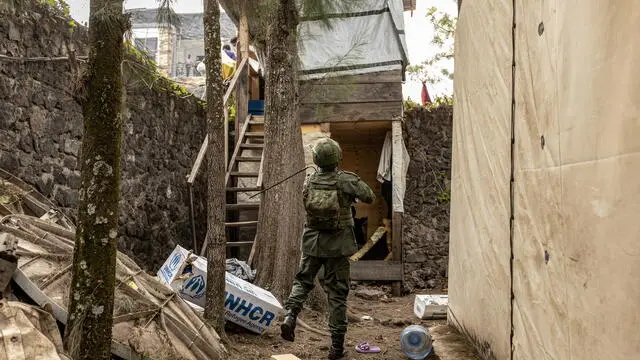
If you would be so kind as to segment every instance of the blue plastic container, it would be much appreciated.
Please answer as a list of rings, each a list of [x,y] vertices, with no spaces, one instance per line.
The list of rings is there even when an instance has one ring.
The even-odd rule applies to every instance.
[[[432,344],[432,340],[428,330],[421,326],[417,325],[412,325],[405,328],[400,335],[400,347],[404,354],[409,358],[415,360],[421,360],[427,358],[431,353],[433,349]]]

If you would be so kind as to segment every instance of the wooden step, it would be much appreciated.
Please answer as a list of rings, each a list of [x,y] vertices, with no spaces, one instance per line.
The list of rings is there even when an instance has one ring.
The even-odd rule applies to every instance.
[[[226,204],[226,209],[229,210],[240,210],[259,209],[260,204],[258,203],[240,203],[236,204]]]
[[[226,190],[226,191],[231,192],[257,192],[261,190],[261,188],[257,187],[228,187]]]
[[[252,138],[259,137],[263,137],[265,136],[264,132],[248,132],[244,135],[248,137],[254,137]]]
[[[258,156],[253,157],[251,156],[248,156],[244,157],[238,157],[236,158],[236,162],[260,162],[262,159],[262,157]]]
[[[260,143],[261,144],[256,144],[242,143],[244,144],[240,144],[240,148],[247,149],[263,149],[265,145],[266,144]]]
[[[244,221],[242,222],[229,222],[225,223],[225,227],[229,228],[238,227],[242,227],[257,226],[258,221]]]
[[[226,243],[227,247],[236,247],[249,246],[253,245],[253,241],[239,241],[235,242],[228,242]]]
[[[259,174],[258,172],[232,172],[231,171],[230,176],[248,178],[256,178],[260,175]]]

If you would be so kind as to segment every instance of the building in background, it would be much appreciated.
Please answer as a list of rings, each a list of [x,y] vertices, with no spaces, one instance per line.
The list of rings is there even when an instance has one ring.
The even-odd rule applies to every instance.
[[[203,13],[197,13],[177,14],[179,18],[179,24],[174,25],[161,23],[157,20],[157,9],[138,8],[126,10],[126,13],[131,15],[132,37],[135,45],[139,50],[144,51],[156,62],[160,71],[166,75],[173,77],[182,77],[205,76],[197,71],[197,65],[204,60],[204,36]],[[220,17],[221,33],[221,44],[230,44],[236,33],[236,27],[224,11],[221,11]]]

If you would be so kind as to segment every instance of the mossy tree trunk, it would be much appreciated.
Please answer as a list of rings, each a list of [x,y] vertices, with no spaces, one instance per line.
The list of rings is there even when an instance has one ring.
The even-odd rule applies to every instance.
[[[265,188],[304,167],[304,157],[299,118],[298,82],[297,73],[299,64],[297,42],[298,11],[294,0],[272,0],[267,13],[266,61],[265,152],[263,174]],[[302,203],[302,185],[305,175],[301,174],[263,194],[256,240],[255,264],[257,268],[257,284],[273,292],[278,298],[283,299],[288,296],[300,259],[300,236],[303,228],[304,214]]]
[[[206,253],[208,262],[205,313],[205,317],[208,323],[216,329],[221,337],[224,337],[224,303],[226,248],[225,219],[225,202],[226,197],[225,182],[225,175],[224,140],[226,135],[224,131],[223,94],[220,39],[219,6],[217,0],[205,0],[204,26],[205,30],[206,97],[207,105],[207,121],[209,141],[207,154],[208,160],[208,216],[207,220],[208,242]]]
[[[128,23],[122,13],[123,0],[90,0],[89,51],[89,65],[85,80],[86,92],[82,101],[84,121],[84,132],[81,161],[82,184],[79,194],[78,223],[73,263],[73,275],[70,293],[69,314],[66,331],[65,344],[73,359],[110,359],[116,262],[118,218],[118,203],[120,195],[120,157],[123,93],[121,66],[123,55],[123,33]]]

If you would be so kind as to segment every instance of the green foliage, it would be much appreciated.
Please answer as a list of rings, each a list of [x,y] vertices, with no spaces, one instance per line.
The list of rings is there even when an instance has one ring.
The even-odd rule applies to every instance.
[[[440,95],[442,96],[437,96],[432,102],[431,104],[427,106],[428,109],[432,109],[437,108],[441,106],[453,106],[454,102],[454,99],[452,95]]]
[[[441,50],[426,60],[421,63],[407,67],[407,71],[410,77],[415,80],[425,81],[431,84],[436,84],[446,79],[453,79],[453,74],[447,68],[440,68],[438,71],[438,67],[442,65],[442,61],[453,59],[454,51],[453,39],[455,34],[455,29],[457,21],[457,17],[451,17],[450,15],[439,10],[435,7],[430,7],[427,12],[426,17],[431,24],[434,30],[434,35],[431,41],[432,44],[437,46]]]
[[[124,43],[124,51],[123,70],[125,71],[126,77],[129,81],[127,86],[134,87],[141,83],[151,89],[167,93],[173,96],[182,98],[194,96],[184,87],[166,77],[158,71],[157,64],[147,56],[147,54],[139,50],[129,42]]]
[[[77,22],[71,18],[70,10],[70,6],[68,4],[65,0],[37,0],[37,2],[59,13],[62,17],[68,18],[67,22],[70,27],[74,29],[79,26]],[[15,3],[24,3],[24,1],[15,1]]]
[[[439,190],[436,195],[437,199],[439,203],[448,203],[450,200],[450,189],[446,185],[448,178],[447,172],[441,170],[436,176],[436,181],[438,184]]]
[[[437,192],[437,198],[438,202],[443,203],[448,203],[450,200],[450,191],[448,190],[442,190]]]
[[[404,108],[405,112],[408,111],[421,107],[421,105],[417,103],[410,99],[408,99],[404,101]]]

